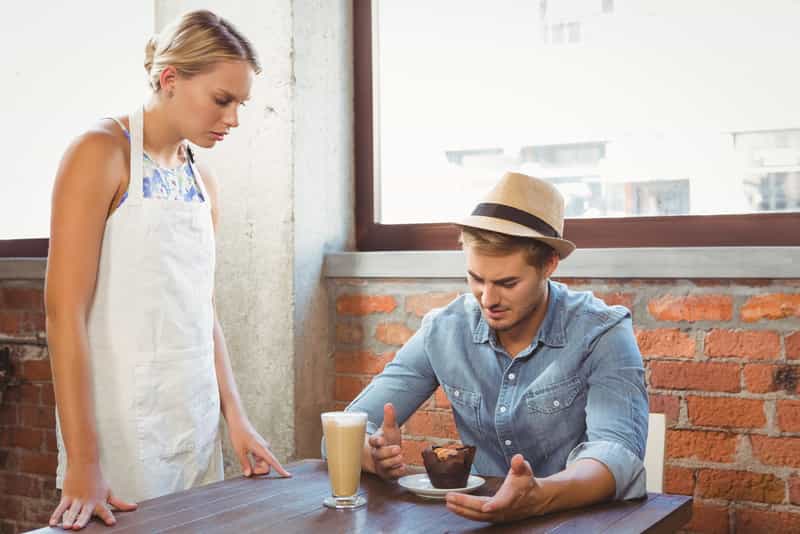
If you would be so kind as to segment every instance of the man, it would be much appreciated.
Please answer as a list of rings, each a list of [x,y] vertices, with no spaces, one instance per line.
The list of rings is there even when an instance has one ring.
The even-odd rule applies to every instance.
[[[642,360],[635,341],[629,310],[618,306],[609,307],[589,293],[576,293],[548,279],[576,245],[562,238],[564,201],[557,189],[545,181],[509,172],[461,224],[470,294],[460,296],[444,308],[427,314],[419,329],[384,370],[346,409],[369,413],[368,435],[363,452],[363,468],[389,480],[406,474],[406,459],[402,456],[400,427],[440,384],[450,401],[461,441],[477,447],[473,470],[479,474],[506,477],[494,498],[448,493],[447,508],[462,516],[479,521],[508,521],[609,500],[641,497],[646,494],[643,460],[647,431],[648,405]]]

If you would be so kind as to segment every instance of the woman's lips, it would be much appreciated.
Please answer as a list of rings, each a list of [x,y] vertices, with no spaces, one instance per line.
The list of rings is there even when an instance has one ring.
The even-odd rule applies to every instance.
[[[213,132],[214,131],[210,132],[212,137],[217,141],[222,141],[224,138],[226,134],[225,133]]]

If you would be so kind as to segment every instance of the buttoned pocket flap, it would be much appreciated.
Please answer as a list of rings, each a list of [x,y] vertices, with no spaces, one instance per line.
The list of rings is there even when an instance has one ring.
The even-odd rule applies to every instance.
[[[479,408],[481,403],[481,396],[479,393],[473,392],[458,386],[452,386],[442,383],[442,386],[451,404],[458,404],[475,408]]]
[[[555,413],[570,407],[582,390],[582,383],[580,377],[573,377],[527,394],[526,401],[527,406],[530,411],[547,414]]]

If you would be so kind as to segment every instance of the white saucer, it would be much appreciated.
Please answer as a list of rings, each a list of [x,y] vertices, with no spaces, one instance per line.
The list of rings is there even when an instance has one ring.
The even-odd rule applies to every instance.
[[[398,481],[399,485],[421,497],[432,499],[444,499],[448,492],[470,493],[483,485],[486,481],[482,477],[474,475],[470,475],[468,479],[467,486],[462,488],[442,489],[433,487],[427,474],[417,474],[401,477]]]

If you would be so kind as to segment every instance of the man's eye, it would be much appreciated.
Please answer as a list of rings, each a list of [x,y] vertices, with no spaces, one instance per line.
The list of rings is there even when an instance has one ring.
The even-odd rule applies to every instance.
[[[517,285],[517,282],[511,282],[509,283],[501,284],[501,287],[508,288],[512,288]]]

